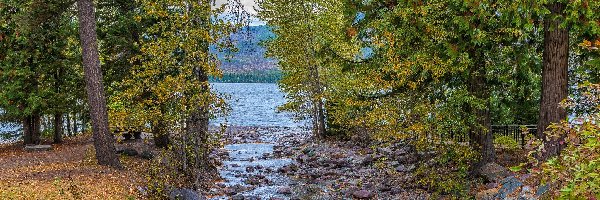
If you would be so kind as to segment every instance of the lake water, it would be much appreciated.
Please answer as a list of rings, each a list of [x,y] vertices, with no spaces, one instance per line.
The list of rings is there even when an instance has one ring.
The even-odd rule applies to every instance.
[[[228,97],[227,102],[232,109],[229,116],[226,117],[228,126],[267,126],[286,127],[295,128],[304,126],[307,123],[295,121],[291,113],[277,111],[277,107],[286,102],[284,95],[279,89],[277,84],[267,83],[211,83],[212,89]],[[18,132],[19,128],[13,124],[0,124],[0,143],[10,136],[14,136]],[[225,122],[225,118],[221,117],[210,121],[212,125],[218,125],[223,122]]]
[[[224,94],[229,97],[226,101],[232,109],[227,119],[227,124],[231,126],[266,126],[289,127],[301,127],[307,123],[295,121],[292,114],[287,112],[278,112],[277,107],[284,104],[286,101],[284,94],[279,89],[278,84],[266,83],[212,83],[211,85],[214,91]],[[211,125],[217,125],[225,121],[223,117],[211,121]]]

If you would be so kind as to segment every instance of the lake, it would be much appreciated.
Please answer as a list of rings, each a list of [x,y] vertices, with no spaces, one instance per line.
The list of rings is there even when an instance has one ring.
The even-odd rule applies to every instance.
[[[230,106],[232,110],[227,118],[227,124],[231,126],[266,126],[289,127],[298,127],[303,126],[307,123],[303,122],[295,121],[292,114],[287,112],[278,112],[277,107],[284,104],[286,101],[284,94],[279,89],[278,84],[268,83],[212,83],[211,85],[214,91],[221,93],[229,97],[226,101]],[[225,120],[224,118],[219,118],[211,121],[211,125],[217,125]]]
[[[286,127],[295,128],[304,126],[307,123],[295,121],[291,113],[277,111],[277,107],[287,102],[284,95],[279,89],[277,84],[269,83],[211,83],[213,90],[228,97],[227,102],[232,109],[229,116],[226,117],[228,126],[253,126]],[[12,124],[0,124],[0,144],[7,138],[1,137],[9,134],[14,135],[17,131],[19,127]],[[218,118],[210,121],[212,125],[218,125],[226,120],[223,118]]]

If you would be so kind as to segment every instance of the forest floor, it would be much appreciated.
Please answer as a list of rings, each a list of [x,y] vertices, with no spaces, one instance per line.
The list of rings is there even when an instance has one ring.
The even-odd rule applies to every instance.
[[[51,151],[31,152],[24,151],[22,144],[18,143],[0,145],[0,199],[138,199],[140,195],[137,189],[145,184],[144,170],[150,161],[137,157],[122,156],[121,161],[125,170],[117,170],[96,164],[92,142],[90,133],[67,139],[61,144],[55,144]]]
[[[430,157],[428,153],[415,151],[413,147],[400,143],[389,146],[381,146],[377,148],[364,140],[315,140],[308,132],[276,127],[231,127],[223,136],[224,148],[215,150],[214,155],[224,164],[218,169],[222,178],[204,194],[211,199],[260,199],[267,200],[300,199],[425,199],[435,198],[430,192],[416,184],[417,178],[413,175],[420,160]],[[65,143],[53,145],[52,151],[30,152],[24,151],[21,143],[0,145],[0,199],[146,199],[139,191],[145,191],[147,170],[150,162],[143,158],[143,153],[133,156],[120,156],[125,170],[117,170],[95,164],[95,157],[90,134],[65,139]],[[134,149],[139,152],[156,151],[146,140],[134,140],[117,144],[117,149]],[[497,162],[503,166],[513,166],[522,161],[518,159],[523,152],[499,152]],[[482,190],[498,187],[498,185],[481,185],[471,190],[471,196]]]

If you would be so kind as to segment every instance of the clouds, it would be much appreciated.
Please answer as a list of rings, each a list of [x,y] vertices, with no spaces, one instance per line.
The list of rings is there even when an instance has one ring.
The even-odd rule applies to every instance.
[[[253,16],[251,17],[250,18],[250,25],[253,26],[261,25],[265,25],[265,22],[255,17],[257,14],[256,8],[257,6],[255,0],[236,0],[239,1],[242,5],[244,10]],[[234,1],[235,0],[216,0],[215,3],[216,6],[221,6],[226,3]],[[225,13],[223,13],[223,18],[228,18],[225,16],[229,14]],[[227,8],[230,9],[232,8]]]
[[[255,0],[239,0],[243,6],[246,11],[253,15],[256,15],[257,13],[255,9],[256,5],[256,4]],[[216,0],[216,5],[219,6],[220,6],[232,0]]]

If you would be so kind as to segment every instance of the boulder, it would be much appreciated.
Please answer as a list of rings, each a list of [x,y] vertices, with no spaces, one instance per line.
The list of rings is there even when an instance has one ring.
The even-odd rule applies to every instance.
[[[134,156],[138,155],[138,154],[137,150],[136,150],[132,148],[126,148],[118,150],[117,149],[117,153],[127,156]]]
[[[169,200],[206,200],[206,198],[202,197],[196,192],[194,190],[188,189],[173,189],[169,194]]]
[[[374,196],[373,192],[372,192],[368,190],[357,190],[359,191],[355,191],[351,194],[356,198],[361,199],[365,199],[372,198]]]
[[[280,187],[277,191],[278,194],[283,194],[287,195],[292,194],[292,191],[290,187]]]
[[[154,158],[154,153],[151,152],[153,151],[146,150],[144,151],[140,154],[140,157],[145,159],[150,160]]]
[[[496,163],[488,163],[483,166],[479,168],[476,172],[478,175],[485,179],[485,181],[490,182],[499,182],[505,178],[506,177],[510,176],[511,174],[506,168],[501,166]]]

